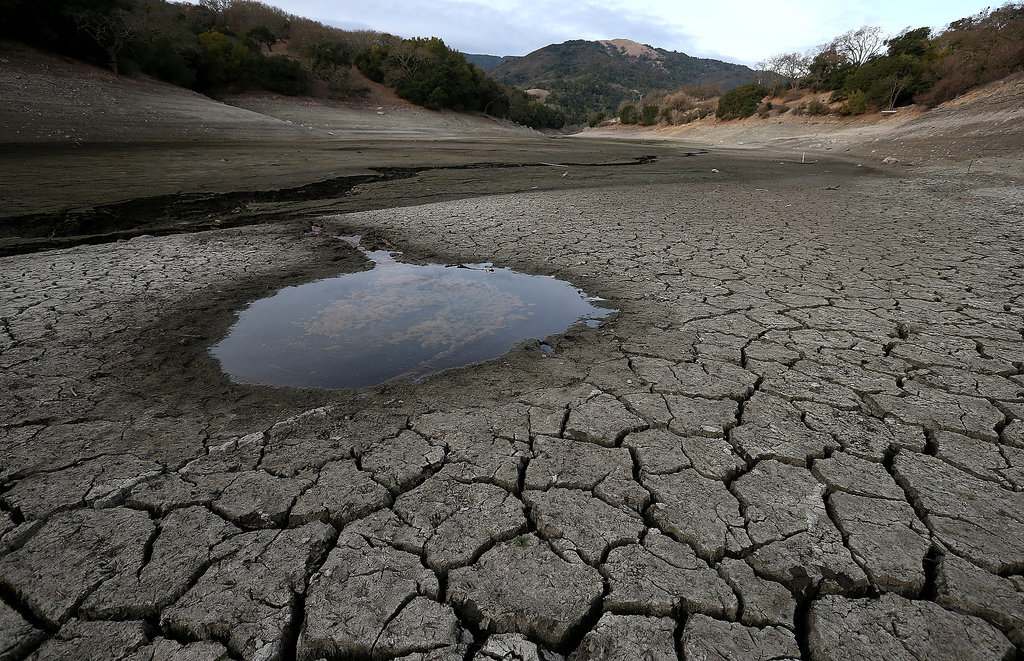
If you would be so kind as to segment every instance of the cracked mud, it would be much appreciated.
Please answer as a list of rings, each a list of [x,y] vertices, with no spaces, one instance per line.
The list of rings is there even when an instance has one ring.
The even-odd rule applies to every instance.
[[[278,223],[0,257],[0,658],[191,659],[353,659],[437,661],[640,659],[1015,659],[1024,643],[1024,237],[1017,204],[968,197],[969,183],[950,176],[891,176],[837,162],[801,167],[766,158],[756,169],[706,154],[707,174],[581,190],[528,192],[322,217],[323,233],[307,235],[308,225]],[[232,384],[207,352],[243,303],[287,285],[368,267],[363,256],[331,236],[357,233],[426,262],[482,262],[560,277],[608,300],[620,316],[599,329],[576,329],[548,340],[552,353],[529,341],[490,363],[354,392],[280,389]]]

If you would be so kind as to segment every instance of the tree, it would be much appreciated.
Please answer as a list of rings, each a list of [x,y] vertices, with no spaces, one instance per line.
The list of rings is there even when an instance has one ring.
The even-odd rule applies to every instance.
[[[251,60],[248,73],[254,82],[264,89],[288,95],[296,95],[306,93],[309,89],[309,73],[298,61],[283,55],[269,55],[271,56],[256,57]]]
[[[200,0],[199,5],[216,14],[217,16],[222,17],[232,4],[232,0]]]
[[[794,84],[810,74],[811,57],[795,52],[775,55],[758,64],[758,68],[771,74],[770,86],[773,95],[776,95],[783,84]]]
[[[811,86],[817,90],[837,90],[843,87],[847,76],[857,67],[846,56],[839,52],[836,45],[832,43],[824,46],[814,55],[808,67],[808,76]]]
[[[187,7],[199,8],[191,5],[152,1],[136,3],[129,15],[129,21],[135,34],[127,49],[135,63],[140,69],[150,75],[170,83],[186,87],[194,87],[197,82],[204,51],[200,44],[197,33],[191,28],[186,15]]]
[[[910,101],[911,97],[926,90],[929,85],[924,78],[927,64],[924,59],[916,58],[906,55],[886,56],[875,58],[855,70],[847,79],[842,91],[847,97],[858,91],[866,95],[867,104],[871,106],[891,108]]]
[[[352,63],[351,54],[346,44],[336,41],[332,42],[327,39],[307,44],[301,51],[302,56],[308,63],[313,76],[327,83],[332,95],[338,97],[347,97],[364,91],[353,86],[350,80],[350,67]]]
[[[343,44],[326,41],[319,41],[308,45],[303,49],[302,54],[309,62],[313,74],[324,80],[329,80],[339,68],[348,67],[352,62],[351,55]]]
[[[246,38],[258,46],[266,46],[269,52],[277,41],[276,35],[266,26],[261,25],[249,29],[246,33]]]
[[[505,86],[490,78],[484,78],[481,84],[480,91],[482,107],[481,110],[486,114],[496,117],[506,117],[510,108],[510,103],[509,94]]]
[[[839,111],[843,115],[858,115],[866,113],[868,108],[868,99],[866,94],[862,91],[858,89],[849,96]]]
[[[124,10],[117,10],[106,12],[90,9],[76,12],[71,15],[72,19],[80,31],[88,35],[91,40],[104,51],[107,56],[109,65],[115,75],[119,74],[118,58],[121,52],[129,42],[133,35],[132,29],[128,21],[127,14]]]
[[[275,39],[281,39],[288,38],[292,19],[285,11],[267,4],[253,0],[234,0],[220,11],[219,18],[226,25],[240,34],[245,34],[255,28],[262,27],[266,28],[275,35]]]
[[[908,28],[895,37],[885,41],[888,57],[904,56],[921,59],[929,56],[932,50],[932,45],[930,40],[931,29],[926,26],[912,30]]]
[[[439,38],[416,38],[376,44],[356,55],[355,63],[363,73],[373,80],[392,86],[398,96],[417,104],[433,109],[450,108],[456,110],[479,110],[496,101],[496,95],[484,82],[486,78],[482,70],[466,61],[465,56],[451,49]]]
[[[521,89],[505,86],[509,101],[509,109],[506,118],[517,123],[537,129],[542,128],[551,128],[558,129],[565,125],[566,119],[564,112],[560,109],[540,102]]]
[[[353,61],[357,67],[366,77],[375,82],[380,83],[384,83],[387,74],[386,70],[387,62],[392,46],[386,43],[377,43],[357,53]]]
[[[890,109],[894,108],[897,102],[906,89],[916,81],[917,77],[912,74],[907,73],[903,74],[892,74],[888,76],[881,81],[884,86],[887,93],[887,107]]]
[[[720,119],[727,120],[744,118],[753,115],[762,101],[769,93],[769,88],[757,83],[750,83],[725,92],[719,99],[718,107],[715,114]]]
[[[429,58],[429,52],[424,46],[421,40],[405,40],[390,51],[386,79],[389,85],[397,86],[411,79]]]
[[[49,49],[75,57],[93,60],[99,55],[103,58],[103,64],[107,64],[106,54],[93,38],[84,32],[73,17],[82,12],[104,15],[117,10],[128,10],[130,3],[126,0],[0,0],[0,36]]]
[[[915,97],[915,101],[931,107],[960,95],[974,87],[1008,75],[1024,67],[1024,2],[1010,2],[997,9],[981,11],[977,14],[951,23],[946,30],[931,40],[932,58],[925,75],[926,80],[932,84],[931,88]]]
[[[618,116],[620,123],[624,125],[629,124],[634,124],[638,123],[639,119],[638,113],[636,108],[633,104],[623,103],[619,109]]]
[[[650,126],[656,123],[659,115],[660,107],[654,104],[646,103],[641,106],[640,115],[640,124],[643,126]]]
[[[836,51],[844,56],[855,65],[862,65],[880,52],[885,42],[881,28],[876,26],[869,26],[865,25],[855,30],[851,30],[837,37],[832,44]]]
[[[203,50],[203,62],[201,87],[207,88],[237,87],[244,79],[249,69],[250,61],[256,56],[232,36],[218,31],[211,31],[199,34],[199,40]]]

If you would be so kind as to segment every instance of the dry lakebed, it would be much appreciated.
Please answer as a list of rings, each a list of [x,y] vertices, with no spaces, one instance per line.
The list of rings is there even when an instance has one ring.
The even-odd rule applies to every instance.
[[[43,97],[31,122],[13,102],[4,107],[0,279],[0,658],[129,660],[332,659],[435,661],[1021,659],[1024,634],[1024,208],[1016,144],[991,127],[984,140],[951,148],[949,136],[915,123],[900,134],[784,136],[752,145],[658,135],[547,137],[479,118],[400,108],[311,107],[274,98],[218,103],[147,82],[76,80],[78,96],[102,84],[127,116],[123,129],[104,135],[86,110],[41,105]],[[374,268],[394,266],[471,265],[458,275],[483,277],[446,304],[411,270],[333,303],[331,321],[282,309],[269,315],[306,339],[313,332],[337,345],[355,333],[342,320],[371,328],[357,343],[373,349],[376,318],[411,306],[400,290],[442,311],[400,331],[425,348],[439,371],[406,366],[361,387],[297,387],[227,376],[214,350],[253,303],[289,288]],[[462,338],[480,339],[506,318],[528,317],[541,308],[485,279],[508,271],[562,281],[603,310],[587,323],[568,324],[456,369],[438,358]],[[10,46],[0,81],[29,91],[47,77]],[[248,359],[285,342],[318,370],[328,370],[324,346],[273,337]],[[130,122],[132,108],[154,108],[145,127]],[[205,132],[188,133],[201,110]]]

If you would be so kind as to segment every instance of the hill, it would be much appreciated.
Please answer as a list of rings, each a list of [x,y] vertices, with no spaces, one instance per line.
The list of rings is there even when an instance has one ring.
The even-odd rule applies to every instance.
[[[518,59],[518,56],[498,56],[483,54],[474,54],[462,53],[467,61],[479,67],[484,71],[488,71],[492,68],[507,61]]]
[[[0,38],[0,90],[0,144],[9,149],[15,145],[38,144],[73,146],[122,143],[145,144],[165,142],[202,144],[221,141],[325,142],[342,135],[375,140],[394,139],[448,139],[465,134],[494,136],[535,135],[530,129],[475,113],[428,110],[397,97],[390,88],[365,79],[354,67],[349,75],[366,92],[356,99],[344,100],[311,96],[289,96],[253,90],[221,95],[217,100],[194,91],[145,76],[116,76],[105,69]],[[12,156],[6,160],[16,165],[18,157]],[[341,166],[333,162],[331,170]]]
[[[710,59],[693,57],[682,53],[652,47],[624,39],[605,41],[574,40],[547,46],[522,57],[505,61],[488,70],[488,75],[501,82],[523,88],[537,88],[551,91],[548,103],[556,103],[565,109],[570,121],[578,123],[585,121],[588,111],[602,110],[613,113],[622,100],[635,98],[657,89],[672,89],[687,85],[706,86],[728,89],[755,80],[755,72],[746,66]]]

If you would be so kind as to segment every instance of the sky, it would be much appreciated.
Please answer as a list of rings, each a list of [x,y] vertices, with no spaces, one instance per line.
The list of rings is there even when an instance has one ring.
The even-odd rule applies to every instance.
[[[267,0],[290,13],[346,29],[371,29],[405,37],[438,36],[449,46],[463,52],[496,55],[523,55],[544,46],[573,39],[593,40],[623,38],[699,57],[708,57],[750,65],[776,54],[804,51],[827,42],[839,34],[864,25],[875,25],[891,36],[908,27],[928,26],[938,31],[954,20],[978,13],[990,5],[982,0],[647,0],[629,2],[618,0],[437,0],[414,2],[397,2],[389,0]]]

